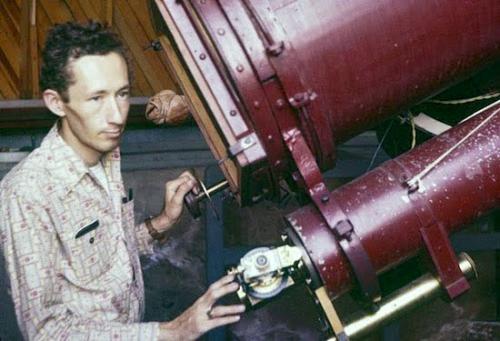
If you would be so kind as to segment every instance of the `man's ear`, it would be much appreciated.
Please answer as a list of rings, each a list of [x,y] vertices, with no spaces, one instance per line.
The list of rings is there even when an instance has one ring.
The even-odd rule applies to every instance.
[[[60,95],[57,91],[50,89],[46,89],[43,93],[43,99],[47,108],[53,113],[58,116],[61,117],[67,116],[64,110],[64,103]]]

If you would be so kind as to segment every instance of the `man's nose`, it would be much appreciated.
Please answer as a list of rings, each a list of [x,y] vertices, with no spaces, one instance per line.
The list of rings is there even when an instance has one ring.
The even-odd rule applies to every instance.
[[[108,122],[114,124],[119,125],[123,125],[124,123],[125,118],[125,114],[123,111],[116,98],[110,98],[108,109]]]

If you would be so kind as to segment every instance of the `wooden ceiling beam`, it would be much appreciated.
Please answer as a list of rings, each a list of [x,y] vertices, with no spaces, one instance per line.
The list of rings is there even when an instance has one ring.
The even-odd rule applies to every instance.
[[[21,98],[33,98],[32,83],[31,48],[31,41],[30,37],[31,31],[31,21],[33,6],[35,4],[33,0],[22,0],[21,11],[20,44],[21,48],[20,59],[20,94]]]

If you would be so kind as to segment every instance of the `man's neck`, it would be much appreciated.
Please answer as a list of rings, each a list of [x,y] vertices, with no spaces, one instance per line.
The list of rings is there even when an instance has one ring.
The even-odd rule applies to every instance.
[[[66,133],[67,129],[63,129],[64,122],[59,123],[59,133],[62,138],[68,146],[70,146],[73,150],[82,160],[86,166],[91,167],[96,165],[102,158],[103,154],[96,151],[82,144],[74,135],[70,133]]]

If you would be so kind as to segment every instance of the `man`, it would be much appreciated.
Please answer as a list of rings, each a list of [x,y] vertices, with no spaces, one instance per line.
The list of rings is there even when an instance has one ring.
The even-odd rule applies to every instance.
[[[181,215],[183,196],[195,186],[194,178],[187,172],[166,184],[165,203],[161,214],[134,227],[133,202],[126,197],[120,171],[119,141],[123,133],[129,108],[130,76],[125,50],[118,38],[99,24],[90,22],[87,26],[70,23],[55,26],[48,35],[43,54],[41,85],[45,104],[59,119],[38,148],[12,170],[0,183],[0,234],[18,323],[25,338],[49,340],[63,339],[182,340],[195,339],[214,327],[236,322],[244,310],[242,305],[214,306],[219,298],[238,289],[231,276],[226,276],[211,285],[207,292],[179,317],[169,322],[140,323],[144,307],[144,291],[138,254],[151,252],[155,239],[161,239]]]

